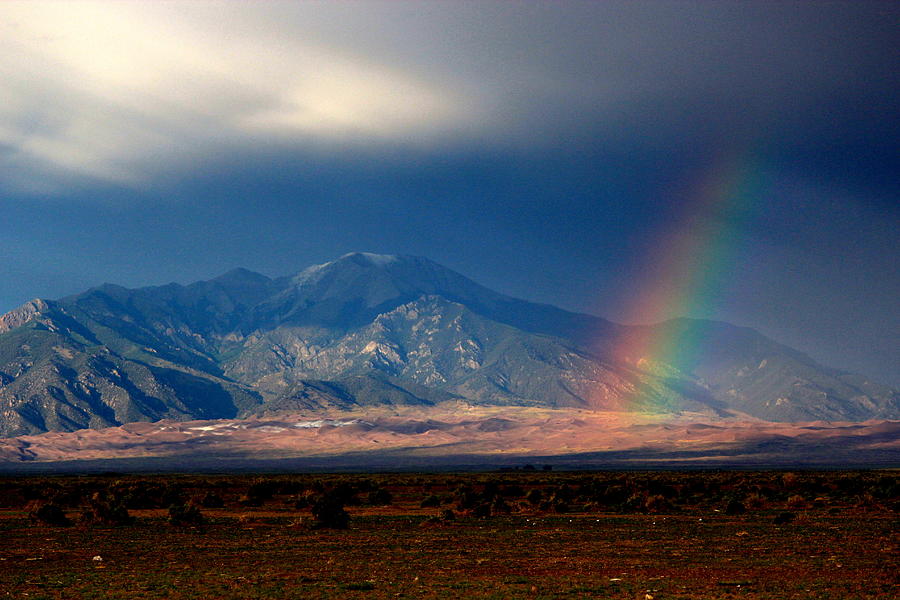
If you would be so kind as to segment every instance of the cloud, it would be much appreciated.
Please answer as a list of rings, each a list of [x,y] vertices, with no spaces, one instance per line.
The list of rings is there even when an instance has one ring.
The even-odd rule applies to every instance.
[[[45,2],[8,2],[0,5],[4,25],[0,40],[0,69],[5,81],[0,96],[0,170],[21,175],[18,186],[44,192],[52,181],[78,176],[138,186],[158,168],[202,159],[203,155],[225,147],[277,139],[297,139],[312,142],[416,141],[465,126],[476,112],[464,98],[438,84],[373,59],[305,40],[303,36],[267,35],[264,28],[245,27],[235,6],[121,3]],[[220,9],[227,14],[208,20],[212,9]]]
[[[396,145],[433,150],[441,144],[533,153],[583,146],[642,147],[689,153],[694,145],[763,138],[781,145],[837,147],[837,154],[875,140],[892,152],[900,131],[894,103],[900,75],[884,57],[894,49],[900,11],[886,3],[852,3],[516,2],[447,3],[443,2],[21,2],[0,2],[0,180],[17,189],[42,193],[85,178],[141,188],[174,171],[189,173],[218,156],[231,160],[254,148],[287,146],[308,151]]]
[[[256,111],[234,121],[244,130],[287,134],[301,133],[323,138],[354,136],[360,135],[391,139],[412,132],[433,132],[458,121],[462,116],[463,100],[427,87],[398,73],[391,73],[385,69],[365,68],[348,61],[333,61],[323,70],[312,69],[309,76],[284,91],[273,106]]]

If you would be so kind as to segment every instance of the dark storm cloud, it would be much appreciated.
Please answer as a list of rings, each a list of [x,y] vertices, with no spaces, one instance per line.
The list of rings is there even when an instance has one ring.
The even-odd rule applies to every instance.
[[[288,142],[329,152],[356,145],[403,144],[420,148],[462,143],[518,150],[599,143],[662,147],[725,144],[737,139],[805,149],[818,143],[847,152],[878,139],[893,150],[899,129],[894,101],[900,80],[895,43],[900,11],[890,3],[613,3],[268,3],[251,6],[233,3],[112,3],[95,6],[5,2],[7,51],[0,68],[9,75],[5,108],[0,114],[0,136],[9,150],[3,163],[8,180],[39,191],[67,173],[145,187],[178,166],[201,167],[210,153],[240,154],[249,147]]]

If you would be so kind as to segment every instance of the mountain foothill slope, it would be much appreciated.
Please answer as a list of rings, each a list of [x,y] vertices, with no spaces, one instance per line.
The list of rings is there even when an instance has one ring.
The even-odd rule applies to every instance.
[[[449,401],[496,406],[565,407],[603,411],[697,412],[711,417],[737,415],[772,421],[857,420],[900,417],[900,394],[855,375],[823,367],[801,353],[774,342],[752,330],[716,322],[680,319],[652,326],[631,327],[501,295],[425,258],[352,253],[289,277],[273,279],[240,268],[208,281],[133,289],[107,284],[58,301],[36,299],[0,317],[0,437],[104,427],[139,421],[229,419],[295,410],[316,411],[383,405],[434,405]],[[681,362],[651,365],[616,352],[634,337],[663,335],[699,350]]]

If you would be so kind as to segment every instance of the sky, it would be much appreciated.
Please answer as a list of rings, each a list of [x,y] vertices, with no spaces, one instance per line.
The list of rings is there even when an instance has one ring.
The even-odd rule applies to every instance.
[[[426,256],[500,292],[626,322],[652,322],[680,316],[723,320],[751,327],[829,364],[900,386],[900,59],[900,4],[889,2],[226,2],[5,2],[0,11],[0,312],[36,297],[59,298],[108,281],[132,287],[207,279],[239,266],[279,277],[355,250]]]

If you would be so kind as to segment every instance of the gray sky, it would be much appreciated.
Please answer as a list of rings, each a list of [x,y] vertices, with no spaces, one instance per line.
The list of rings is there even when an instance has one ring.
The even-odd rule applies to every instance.
[[[132,286],[209,278],[237,265],[279,276],[352,250],[426,255],[503,292],[619,319],[655,320],[685,314],[754,326],[825,361],[899,384],[898,167],[899,5],[859,2],[289,2],[6,2],[0,4],[0,249],[0,311],[36,296],[59,297],[108,280]],[[632,308],[650,289],[681,298],[638,314]],[[685,249],[680,263],[661,269],[675,247]]]

